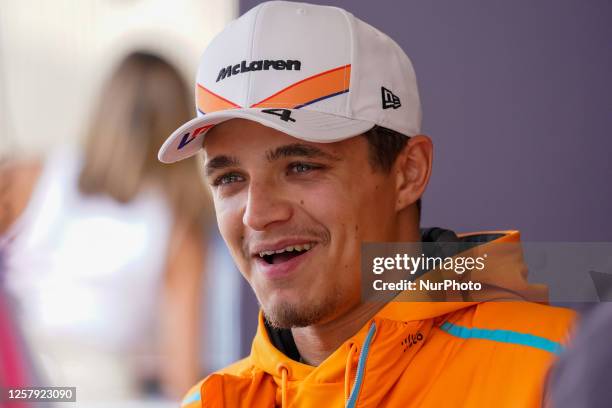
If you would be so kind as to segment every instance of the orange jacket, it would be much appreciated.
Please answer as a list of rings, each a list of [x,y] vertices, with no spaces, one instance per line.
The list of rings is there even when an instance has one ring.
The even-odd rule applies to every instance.
[[[260,314],[259,326],[250,356],[208,377],[189,391],[181,406],[186,408],[255,407],[534,407],[542,405],[545,374],[556,356],[561,351],[574,315],[570,310],[522,301],[486,301],[479,300],[472,302],[390,302],[321,364],[317,368],[293,360],[278,350],[272,342]],[[514,267],[500,268],[505,283],[493,291],[495,300],[514,297],[507,294],[536,292],[543,288],[527,284],[525,280],[526,271],[520,250],[503,255]],[[506,232],[497,242],[518,242],[518,232]],[[493,273],[490,269],[485,280],[491,281]]]

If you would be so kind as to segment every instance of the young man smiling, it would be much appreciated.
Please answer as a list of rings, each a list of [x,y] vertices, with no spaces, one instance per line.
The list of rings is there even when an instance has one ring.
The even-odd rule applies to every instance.
[[[249,357],[203,380],[188,393],[183,402],[184,407],[298,407],[325,406],[340,407],[538,406],[543,399],[542,386],[547,370],[565,338],[573,315],[569,311],[527,302],[491,302],[491,300],[528,299],[542,288],[528,285],[519,251],[502,252],[504,268],[490,266],[476,277],[489,288],[488,297],[468,302],[399,302],[375,302],[362,299],[360,271],[361,247],[363,242],[400,242],[445,241],[478,243],[494,253],[494,242],[519,242],[518,231],[457,235],[441,229],[419,230],[420,199],[430,178],[433,152],[432,140],[420,133],[420,105],[414,71],[406,54],[387,36],[341,9],[299,3],[267,2],[249,11],[219,34],[205,51],[198,73],[196,95],[199,116],[178,129],[161,148],[160,160],[171,163],[204,150],[206,178],[212,191],[219,228],[241,272],[252,287],[261,305],[259,328]],[[259,61],[272,60],[266,70]]]

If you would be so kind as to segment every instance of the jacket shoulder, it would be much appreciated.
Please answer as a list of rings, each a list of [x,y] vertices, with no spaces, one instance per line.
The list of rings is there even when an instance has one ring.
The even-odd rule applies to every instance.
[[[205,380],[205,379],[200,380],[200,381],[190,388],[183,398],[180,405],[181,408],[201,408],[201,398],[200,391],[201,387]]]
[[[475,313],[474,321],[493,328],[518,331],[548,338],[555,341],[564,341],[572,327],[576,317],[576,313],[570,309],[530,302],[516,301],[510,301],[506,302],[486,302],[478,305]]]
[[[442,330],[456,337],[475,339],[480,339],[525,346],[558,354],[567,343],[571,330],[576,318],[576,313],[569,309],[522,301],[506,301],[504,302],[484,302],[476,305],[460,313],[450,315],[446,321],[441,325]]]
[[[249,358],[247,357],[209,375],[197,383],[187,392],[182,400],[180,407],[183,408],[202,408],[201,401],[202,401],[201,394],[201,389],[203,385],[211,376],[221,374],[228,374],[238,376],[243,376],[250,372],[252,368],[252,365]]]

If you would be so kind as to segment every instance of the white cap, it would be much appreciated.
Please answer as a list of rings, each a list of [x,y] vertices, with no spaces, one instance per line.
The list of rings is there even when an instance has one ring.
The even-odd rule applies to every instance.
[[[315,142],[335,142],[361,134],[377,125],[391,129],[410,137],[420,133],[421,109],[414,69],[408,57],[398,45],[388,36],[340,8],[282,1],[269,1],[255,7],[230,24],[214,38],[204,52],[197,72],[196,93],[197,117],[178,128],[166,141],[159,152],[159,161],[170,163],[192,156],[201,149],[204,135],[212,126],[233,118],[249,119],[303,140]]]

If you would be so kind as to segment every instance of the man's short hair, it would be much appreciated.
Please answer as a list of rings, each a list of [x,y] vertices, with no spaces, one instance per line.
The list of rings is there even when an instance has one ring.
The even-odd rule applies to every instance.
[[[368,140],[369,152],[369,160],[370,164],[374,170],[382,171],[386,173],[390,172],[399,154],[409,141],[410,137],[385,127],[376,125],[362,135]],[[421,208],[421,198],[416,204],[420,216]]]

